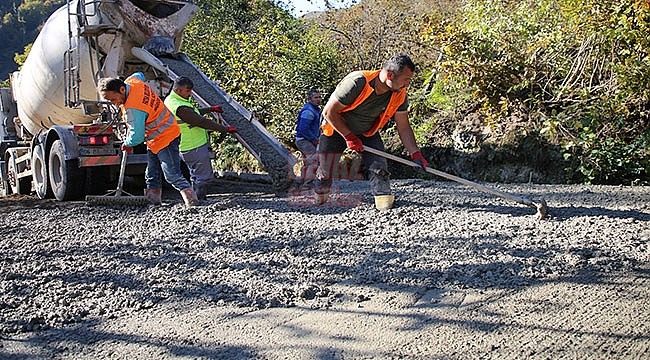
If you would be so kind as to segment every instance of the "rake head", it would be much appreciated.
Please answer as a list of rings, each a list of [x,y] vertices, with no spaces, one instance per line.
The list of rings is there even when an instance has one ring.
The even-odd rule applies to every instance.
[[[139,206],[146,206],[150,204],[150,201],[144,196],[122,196],[110,195],[94,196],[88,195],[85,199],[88,205],[93,205],[107,206],[116,205]]]

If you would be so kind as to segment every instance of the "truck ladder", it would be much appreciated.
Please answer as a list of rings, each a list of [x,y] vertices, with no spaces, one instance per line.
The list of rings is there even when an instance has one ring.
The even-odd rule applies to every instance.
[[[93,112],[88,109],[87,105],[97,103],[98,99],[90,100],[85,100],[80,98],[80,90],[81,74],[80,75],[81,57],[86,55],[81,53],[80,46],[80,41],[83,37],[88,45],[88,55],[92,74],[96,74],[95,82],[103,76],[100,64],[100,56],[98,43],[98,39],[100,35],[108,33],[115,33],[117,30],[113,25],[101,24],[94,25],[89,23],[89,18],[97,16],[99,7],[102,3],[113,2],[112,0],[67,0],[68,22],[69,45],[68,49],[64,55],[64,96],[65,105],[72,108],[83,105],[84,113]],[[92,5],[92,12],[87,12],[87,5]],[[73,8],[73,3],[76,3],[76,9]],[[76,28],[73,28],[73,23],[76,23]],[[76,17],[76,21],[73,21],[73,17]]]

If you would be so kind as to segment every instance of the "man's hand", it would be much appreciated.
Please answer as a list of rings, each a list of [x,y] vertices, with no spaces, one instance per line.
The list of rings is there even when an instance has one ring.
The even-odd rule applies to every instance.
[[[223,109],[218,105],[213,105],[209,107],[210,112],[223,113]]]
[[[359,152],[363,152],[363,144],[359,138],[351,132],[349,134],[344,137],[347,147],[352,150]]]
[[[230,125],[227,125],[226,128],[226,132],[230,133],[234,133],[238,131],[237,130],[234,126]]]
[[[316,140],[312,141],[312,143],[316,148],[318,146],[319,140]]]
[[[426,171],[426,168],[428,164],[428,162],[419,150],[411,155],[412,160],[420,166],[417,170],[422,170]]]
[[[131,154],[133,151],[133,147],[125,145],[126,144],[122,144],[121,146],[121,150],[126,152],[127,154]]]

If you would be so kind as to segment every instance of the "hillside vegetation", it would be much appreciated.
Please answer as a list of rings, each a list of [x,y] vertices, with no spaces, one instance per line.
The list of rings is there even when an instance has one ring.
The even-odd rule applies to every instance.
[[[57,8],[66,3],[65,0],[4,0],[0,2],[0,15],[2,20],[0,23],[0,33],[3,43],[3,50],[0,54],[0,80],[7,80],[10,73],[18,69],[18,66],[14,58],[18,54],[22,54],[26,45],[32,43],[38,34],[40,27],[48,16]]]
[[[481,181],[622,184],[650,184],[650,37],[650,2],[643,0],[531,0],[515,1],[487,0],[427,0],[415,3],[392,0],[365,0],[353,6],[298,19],[291,16],[284,1],[250,0],[195,0],[201,9],[187,29],[182,49],[210,78],[219,80],[226,91],[251,110],[284,143],[291,148],[296,115],[309,88],[318,87],[328,96],[342,77],[350,70],[379,68],[384,60],[399,50],[409,53],[418,65],[417,78],[410,88],[411,119],[424,152],[438,168],[465,177]],[[227,141],[215,144],[220,153],[218,167],[254,171],[258,165],[239,145]],[[383,134],[390,151],[405,156],[394,129],[389,127]],[[397,166],[391,170],[395,176],[413,176],[412,170]],[[5,24],[14,18],[5,16],[0,34],[10,30]],[[3,4],[0,10],[16,15],[16,0],[11,11]],[[28,1],[34,9],[42,2]],[[56,2],[44,1],[44,8]]]
[[[412,4],[394,0],[366,0],[355,6],[297,20],[264,1],[240,1],[224,7],[220,1],[199,0],[203,11],[188,31],[184,49],[212,76],[222,80],[227,90],[251,108],[283,142],[290,146],[296,111],[304,100],[304,92],[312,85],[330,93],[339,79],[351,70],[379,68],[386,58],[398,51],[408,52],[419,66],[418,78],[411,87],[411,115],[420,143],[433,162],[444,170],[475,179],[493,181],[573,182],[615,184],[647,184],[650,180],[650,125],[649,121],[650,45],[647,35],[650,22],[650,9],[647,1],[622,1],[531,0],[516,2],[489,0],[431,0]],[[390,149],[398,154],[403,152],[394,130],[389,128],[384,134]],[[394,175],[414,175],[407,169],[394,168]]]
[[[650,4],[646,1],[547,0],[512,2],[473,0],[466,2],[454,18],[440,19],[432,18],[422,24],[423,39],[443,50],[443,58],[427,69],[426,80],[433,83],[428,90],[422,88],[424,98],[435,108],[453,108],[474,115],[484,129],[481,136],[498,136],[488,145],[509,147],[520,144],[517,151],[530,161],[543,156],[539,151],[557,151],[562,156],[565,180],[592,183],[647,183],[650,175],[650,125],[649,121],[650,41],[647,35],[650,25]],[[517,130],[508,134],[514,126]],[[423,120],[425,126],[431,121]]]

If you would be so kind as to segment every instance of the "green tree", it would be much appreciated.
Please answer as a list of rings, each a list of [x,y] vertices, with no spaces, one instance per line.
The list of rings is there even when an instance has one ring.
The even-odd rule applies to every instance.
[[[396,0],[365,0],[347,9],[330,11],[314,19],[324,30],[326,34],[336,40],[342,53],[346,56],[345,71],[374,69],[379,68],[387,58],[398,52],[406,52],[422,66],[429,66],[440,54],[428,43],[420,41],[421,22],[432,16],[430,9],[436,9],[434,17],[441,18],[451,9],[451,0],[435,1],[429,0],[414,2],[407,2]]]
[[[0,13],[2,16],[2,22],[0,25],[0,34],[3,39],[3,51],[0,55],[0,71],[3,78],[8,77],[8,74],[18,69],[18,67],[13,58],[29,44],[34,41],[42,25],[51,14],[65,2],[65,0],[26,0],[22,1],[14,0],[0,3]]]
[[[539,142],[549,141],[562,146],[567,164],[567,177],[574,181],[600,183],[649,182],[648,152],[650,140],[648,81],[650,74],[649,42],[647,37],[650,12],[648,2],[632,0],[623,1],[531,0],[519,2],[506,2],[494,0],[470,0],[457,17],[444,27],[429,26],[424,36],[445,53],[444,59],[436,66],[443,92],[460,89],[479,114],[484,124],[498,130],[513,125],[509,122],[514,116],[523,121],[523,132],[540,132]]]
[[[297,112],[304,103],[306,92],[312,87],[331,89],[339,76],[340,53],[333,43],[321,35],[320,31],[294,18],[287,12],[268,1],[258,0],[241,0],[229,1],[203,0],[197,2],[201,9],[198,15],[187,28],[182,50],[211,78],[220,81],[222,87],[238,101],[254,113],[265,126],[287,146],[293,146],[293,134]],[[235,158],[246,162],[248,156],[242,151]]]

